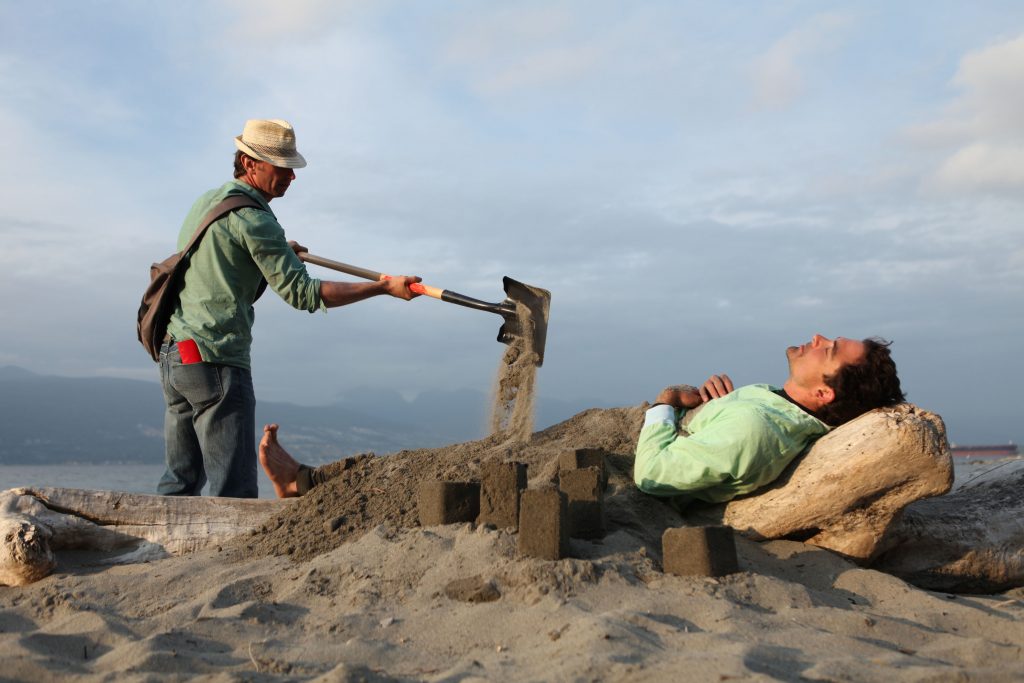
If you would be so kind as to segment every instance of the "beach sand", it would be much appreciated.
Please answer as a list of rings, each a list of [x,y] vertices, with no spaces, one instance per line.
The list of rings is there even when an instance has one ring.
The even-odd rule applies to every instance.
[[[263,527],[219,548],[142,565],[98,566],[92,557],[65,552],[55,574],[28,587],[0,588],[1,680],[430,681],[536,680],[833,681],[1024,681],[1024,591],[977,597],[927,592],[886,574],[859,567],[830,552],[790,541],[757,543],[737,537],[740,572],[719,578],[671,576],[661,572],[660,537],[665,528],[685,523],[672,508],[637,492],[630,479],[631,449],[643,407],[588,412],[534,435],[528,443],[504,440],[501,435],[452,447],[353,459],[338,468],[338,478],[269,519]],[[472,479],[487,458],[513,459],[528,463],[531,486],[553,479],[557,453],[582,446],[609,451],[608,536],[598,541],[571,540],[572,559],[548,561],[517,557],[513,532],[464,524],[422,528],[415,523],[415,485],[424,478]]]

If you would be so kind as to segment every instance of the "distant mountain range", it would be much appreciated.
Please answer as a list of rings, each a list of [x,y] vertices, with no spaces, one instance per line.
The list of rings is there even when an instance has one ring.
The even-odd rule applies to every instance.
[[[114,378],[74,378],[40,375],[11,365],[0,369],[0,464],[31,464],[145,462],[163,462],[163,397],[158,383]],[[257,400],[257,427],[269,422],[280,423],[282,443],[299,459],[312,465],[360,452],[388,453],[405,448],[433,447],[480,438],[486,434],[491,400],[481,392],[470,390],[424,392],[413,401],[406,401],[397,392],[356,387],[351,394],[359,399],[346,399],[327,406],[311,407]],[[606,407],[598,402],[537,399],[536,428],[546,427],[589,407]]]

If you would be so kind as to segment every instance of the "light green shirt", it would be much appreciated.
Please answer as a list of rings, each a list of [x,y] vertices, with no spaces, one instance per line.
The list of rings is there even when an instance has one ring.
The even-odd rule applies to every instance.
[[[709,502],[722,502],[753,491],[773,481],[793,459],[815,439],[829,431],[828,426],[775,392],[779,390],[764,383],[740,387],[727,395],[704,404],[694,414],[685,431],[679,430],[678,419],[684,414],[667,405],[659,405],[648,410],[638,442],[634,467],[634,480],[640,491],[659,496],[681,496],[681,502],[696,499]]]
[[[262,278],[266,278],[268,287],[293,307],[310,312],[327,309],[320,297],[320,281],[309,276],[303,264],[288,244],[283,229],[259,192],[245,183],[234,180],[199,197],[186,217],[178,238],[178,250],[184,249],[205,214],[228,195],[245,194],[255,199],[264,209],[245,208],[234,211],[210,226],[193,254],[185,275],[178,305],[169,322],[168,332],[176,341],[195,340],[203,361],[249,368],[254,318],[253,304]]]

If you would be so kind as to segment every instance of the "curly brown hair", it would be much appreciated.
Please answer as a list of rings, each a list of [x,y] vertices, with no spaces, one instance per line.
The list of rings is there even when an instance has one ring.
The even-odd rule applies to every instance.
[[[865,358],[856,364],[847,364],[834,374],[824,378],[825,383],[834,391],[835,399],[818,410],[817,415],[821,420],[832,426],[839,426],[872,409],[891,406],[904,402],[905,398],[889,348],[892,343],[879,338],[863,339],[865,347]]]

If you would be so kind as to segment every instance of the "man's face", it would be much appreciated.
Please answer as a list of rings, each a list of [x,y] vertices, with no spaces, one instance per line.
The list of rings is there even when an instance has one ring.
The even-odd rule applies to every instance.
[[[269,199],[283,196],[296,176],[293,169],[276,167],[264,161],[253,159],[244,163],[247,171],[246,181],[253,187],[261,192]]]
[[[824,377],[834,375],[843,365],[860,362],[865,357],[865,346],[863,342],[842,337],[831,339],[815,334],[809,342],[799,346],[788,347],[786,353],[790,369],[790,379],[805,389],[814,389],[824,384]]]

